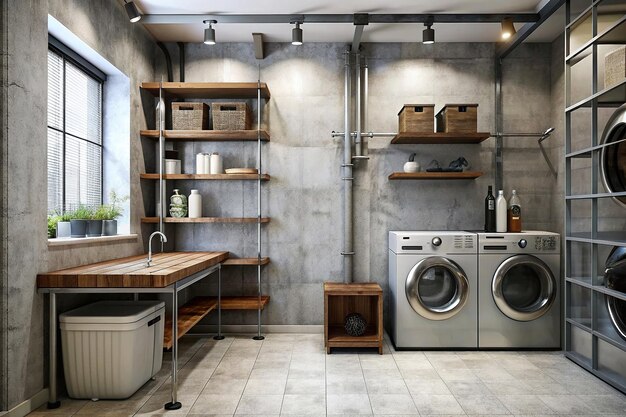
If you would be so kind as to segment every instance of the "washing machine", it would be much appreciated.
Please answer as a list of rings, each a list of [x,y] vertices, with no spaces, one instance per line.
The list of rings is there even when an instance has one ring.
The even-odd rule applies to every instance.
[[[479,254],[478,259],[479,280],[478,339],[479,348],[517,349],[524,348],[549,349],[561,347],[560,274],[560,249],[559,234],[539,231],[530,231],[520,233],[478,233]]]
[[[390,336],[397,349],[477,349],[477,234],[468,232],[442,231],[390,231],[389,236],[389,277],[390,299]]]

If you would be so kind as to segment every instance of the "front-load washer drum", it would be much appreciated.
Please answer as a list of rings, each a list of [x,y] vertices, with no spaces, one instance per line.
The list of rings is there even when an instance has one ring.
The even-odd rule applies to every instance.
[[[607,145],[602,148],[600,162],[600,168],[602,180],[607,192],[615,193],[620,192],[626,192],[626,105],[622,105],[615,112],[608,121],[601,138],[601,145]],[[612,198],[620,205],[626,207],[626,197],[622,196]]]
[[[626,247],[614,247],[607,259],[605,266],[605,286],[609,289],[620,292],[626,295]],[[626,340],[626,301],[607,295],[606,298],[606,303],[611,321],[615,329],[622,338]]]
[[[495,304],[503,314],[514,320],[521,321],[529,321],[537,319],[545,314],[550,308],[555,299],[557,284],[555,278],[546,264],[538,258],[528,255],[515,255],[502,262],[495,272],[492,282],[492,293]]]
[[[469,282],[465,273],[459,265],[445,257],[429,257],[418,262],[410,271],[407,277],[405,287],[406,297],[414,311],[423,317],[432,320],[443,320],[451,318],[460,312],[467,301],[469,290]]]

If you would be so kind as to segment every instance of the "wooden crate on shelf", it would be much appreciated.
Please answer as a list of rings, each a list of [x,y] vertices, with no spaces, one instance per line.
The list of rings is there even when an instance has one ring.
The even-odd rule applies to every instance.
[[[329,355],[333,347],[351,347],[356,348],[373,347],[378,349],[379,354],[383,354],[383,318],[382,314],[383,304],[382,297],[383,293],[381,287],[375,283],[353,283],[349,284],[326,282],[324,286],[324,317],[325,347]],[[366,320],[367,326],[365,333],[360,336],[354,336],[348,335],[344,327],[345,317],[351,313],[358,313]]]
[[[433,133],[434,129],[434,104],[405,104],[398,114],[399,120],[399,132],[412,132]]]
[[[478,104],[447,104],[436,114],[437,126],[437,132],[443,132],[454,133],[462,132],[473,133],[477,132],[477,112]]]

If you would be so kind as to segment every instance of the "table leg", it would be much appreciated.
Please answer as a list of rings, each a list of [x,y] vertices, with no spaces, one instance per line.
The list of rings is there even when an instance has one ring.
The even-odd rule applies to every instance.
[[[48,409],[55,409],[60,407],[60,402],[57,397],[57,332],[56,319],[57,321],[56,312],[56,294],[52,291],[49,295],[49,373],[49,392]]]
[[[164,407],[167,410],[176,410],[181,408],[182,404],[177,401],[177,363],[178,345],[177,322],[178,311],[177,300],[178,293],[175,287],[172,294],[172,336],[173,340],[172,347],[172,358],[171,381],[171,402],[165,404]]]
[[[214,340],[222,340],[225,338],[221,333],[221,263],[218,270],[218,335],[214,336]]]

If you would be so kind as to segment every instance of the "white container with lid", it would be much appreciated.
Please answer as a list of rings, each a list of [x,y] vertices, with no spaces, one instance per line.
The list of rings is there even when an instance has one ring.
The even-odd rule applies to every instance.
[[[101,301],[61,314],[59,318],[60,323],[65,379],[69,397],[81,399],[122,399],[130,397],[160,370],[162,364],[164,328],[164,303],[160,301]]]

